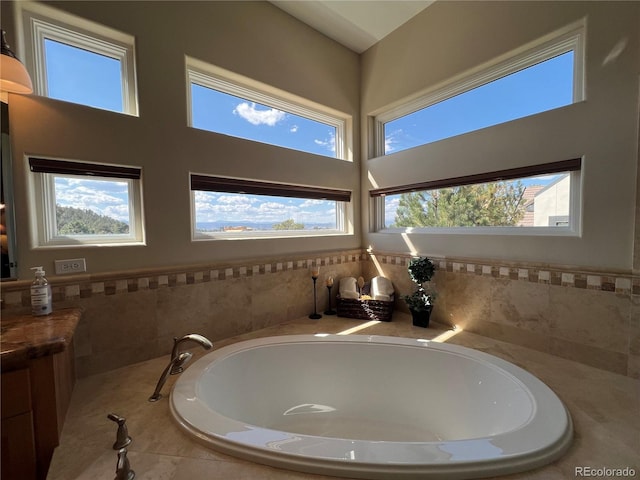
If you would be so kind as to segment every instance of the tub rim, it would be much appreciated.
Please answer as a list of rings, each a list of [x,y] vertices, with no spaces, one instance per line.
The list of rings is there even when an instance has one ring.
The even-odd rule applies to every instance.
[[[431,475],[439,478],[460,479],[515,473],[539,467],[550,463],[564,454],[571,444],[573,436],[573,423],[568,409],[555,393],[540,379],[520,367],[497,356],[467,347],[421,339],[374,335],[303,334],[264,337],[232,343],[219,348],[197,360],[177,380],[170,394],[170,408],[172,416],[179,426],[199,442],[215,450],[248,460],[272,466],[310,473],[359,478],[384,479],[396,478],[400,479],[419,478]],[[195,383],[212,363],[247,350],[275,345],[309,343],[362,343],[417,347],[456,354],[499,370],[524,387],[532,399],[534,412],[524,424],[513,430],[504,433],[477,438],[426,442],[400,442],[344,439],[287,432],[254,425],[227,417],[213,410],[196,399]],[[198,427],[195,420],[198,414],[208,415],[209,424],[217,423],[230,433],[241,432],[256,436],[250,443],[237,441],[202,425]],[[367,461],[365,452],[378,455],[388,453],[397,460]],[[550,402],[545,408],[553,408],[553,415],[542,415],[539,411],[540,402]],[[494,454],[485,456],[471,453],[489,445]],[[318,451],[320,455],[310,456],[299,452],[304,449]],[[345,454],[353,450],[361,459],[348,459]],[[549,431],[553,431],[551,440],[539,435]],[[524,451],[514,450],[514,445],[525,445]],[[186,405],[196,408],[191,412],[183,412]],[[290,448],[287,439],[294,443],[298,450]],[[413,453],[407,454],[406,449],[413,449]]]

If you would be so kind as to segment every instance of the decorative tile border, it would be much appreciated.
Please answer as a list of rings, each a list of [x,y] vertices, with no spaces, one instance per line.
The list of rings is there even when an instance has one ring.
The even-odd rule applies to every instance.
[[[223,264],[200,267],[186,267],[182,270],[173,268],[169,272],[158,270],[151,274],[140,274],[133,271],[115,275],[103,274],[97,275],[98,280],[90,275],[76,276],[75,278],[55,277],[50,278],[54,303],[69,301],[103,295],[109,296],[172,287],[272,274],[295,270],[308,269],[314,266],[326,267],[369,260],[366,252],[359,250],[339,252],[304,258],[293,258],[264,262],[254,260],[228,266]],[[3,309],[30,306],[30,281],[3,282],[1,293]]]
[[[134,271],[116,275],[100,274],[96,280],[89,274],[78,280],[54,277],[51,283],[54,303],[69,301],[103,295],[116,295],[135,292],[263,275],[310,268],[314,266],[326,267],[369,260],[371,254],[379,263],[406,267],[412,256],[405,254],[374,253],[363,250],[352,250],[302,258],[292,258],[263,262],[257,260],[231,265],[215,265],[202,267],[178,269],[172,268],[170,272],[157,270],[150,274],[139,274]],[[448,258],[433,258],[434,262],[440,270],[466,275],[473,275],[592,290],[598,290],[623,295],[640,295],[640,276],[599,272],[586,272],[566,267],[545,267],[523,264],[516,266],[479,260]],[[31,281],[3,282],[1,291],[2,309],[30,306],[29,288]]]
[[[433,258],[434,262],[439,270],[467,275],[474,275],[552,285],[564,287],[606,291],[621,295],[640,295],[640,276],[628,274],[613,274],[609,272],[584,272],[576,268],[557,266],[547,266],[543,267],[532,265],[523,264],[516,266],[478,260],[447,258]],[[376,260],[382,264],[396,265],[406,267],[412,257],[407,255],[368,252],[369,255],[375,256]]]

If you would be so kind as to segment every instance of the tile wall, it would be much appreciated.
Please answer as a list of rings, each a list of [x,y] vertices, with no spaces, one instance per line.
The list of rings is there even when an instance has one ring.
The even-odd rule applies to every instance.
[[[250,260],[236,264],[176,268],[167,270],[131,271],[121,273],[51,278],[55,309],[73,306],[80,306],[84,312],[74,338],[77,376],[81,377],[109,370],[169,353],[175,336],[199,332],[214,342],[218,340],[269,326],[306,315],[313,311],[313,284],[310,274],[310,266],[320,265],[320,277],[317,284],[317,309],[321,312],[327,308],[328,295],[325,280],[328,275],[338,278],[360,272],[367,257],[360,249],[352,251],[326,252],[308,257]],[[2,283],[2,315],[29,311],[30,302],[28,281]]]
[[[455,325],[465,330],[548,353],[620,374],[640,378],[640,276],[593,271],[582,271],[571,267],[504,264],[477,260],[444,258],[434,260],[438,268],[434,280],[437,295],[432,320]],[[392,280],[400,294],[409,293],[414,288],[406,270],[410,256],[371,252],[366,268],[367,275],[383,274]]]
[[[399,296],[414,289],[405,269],[411,256],[353,250],[321,253],[300,257],[252,260],[226,265],[214,265],[53,278],[54,308],[79,305],[85,312],[75,337],[77,371],[80,378],[169,353],[173,337],[195,332],[200,333],[215,341],[307,315],[313,310],[313,291],[309,268],[319,264],[321,272],[317,287],[317,308],[320,313],[327,307],[328,295],[325,277],[363,276],[368,280],[377,274],[391,278],[397,293],[396,308],[407,311]],[[620,374],[640,378],[640,276],[581,270],[568,267],[501,263],[464,259],[434,258],[438,269],[434,280],[438,295],[432,319],[483,335],[556,355]],[[2,314],[29,310],[29,281],[2,283]]]

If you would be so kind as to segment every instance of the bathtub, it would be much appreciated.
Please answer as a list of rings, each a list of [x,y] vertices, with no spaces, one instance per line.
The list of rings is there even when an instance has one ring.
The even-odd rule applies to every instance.
[[[171,413],[182,428],[199,441],[218,451],[267,465],[310,473],[369,479],[479,478],[528,470],[552,462],[566,451],[572,440],[572,421],[562,402],[544,383],[519,367],[491,355],[464,347],[422,340],[379,336],[336,336],[292,335],[251,340],[226,346],[204,356],[188,368],[175,383],[170,400]]]

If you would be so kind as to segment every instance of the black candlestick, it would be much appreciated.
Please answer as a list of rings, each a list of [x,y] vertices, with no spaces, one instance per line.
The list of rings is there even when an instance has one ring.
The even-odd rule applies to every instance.
[[[318,313],[317,312],[317,306],[316,308],[317,303],[316,284],[317,280],[317,276],[312,276],[313,283],[314,301],[314,312],[308,316],[311,319],[318,319],[322,317],[322,315]]]
[[[332,309],[331,302],[331,292],[332,286],[328,285],[327,284],[328,294],[328,309],[323,313],[326,315],[336,315],[337,312]]]

